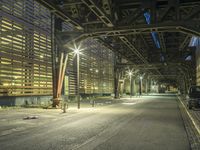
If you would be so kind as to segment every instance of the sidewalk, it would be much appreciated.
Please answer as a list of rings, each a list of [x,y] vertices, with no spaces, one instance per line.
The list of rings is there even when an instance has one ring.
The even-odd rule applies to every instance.
[[[57,121],[63,119],[72,119],[74,115],[75,116],[81,113],[85,113],[85,114],[94,112],[101,111],[106,107],[112,107],[113,104],[121,103],[125,105],[131,105],[143,102],[144,97],[136,97],[132,96],[131,100],[130,97],[131,96],[127,96],[119,99],[108,98],[110,97],[102,98],[95,98],[95,104],[93,108],[92,104],[90,100],[82,100],[81,102],[80,109],[77,109],[77,103],[73,102],[69,102],[68,105],[68,109],[66,109],[66,113],[63,113],[63,110],[59,108],[58,109],[54,109],[32,108],[15,107],[1,108],[0,110],[0,136],[4,136],[15,133],[20,132],[25,132],[34,128],[41,126],[47,125],[53,121]]]
[[[183,120],[185,125],[185,129],[186,129],[191,146],[192,150],[200,150],[200,111],[199,109],[195,109],[189,110],[187,107],[186,100],[184,96],[178,96],[179,100],[179,106]]]
[[[200,108],[195,108],[191,109],[191,110],[187,108],[187,105],[185,97],[182,96],[181,99],[183,103],[187,109],[187,110],[189,113],[193,118],[198,127],[200,128]]]
[[[66,119],[71,117],[79,113],[90,113],[93,111],[99,110],[102,107],[107,106],[113,104],[120,103],[121,101],[120,99],[100,98],[96,99],[95,100],[94,108],[91,103],[90,100],[85,101],[81,101],[81,108],[77,110],[77,103],[73,102],[69,102],[68,104],[68,108],[66,109],[66,113],[63,113],[63,111],[61,108],[55,109],[32,108],[14,107],[0,108],[0,136],[3,136],[8,135],[13,133],[32,129],[33,128],[46,124],[51,123],[49,122],[54,121],[65,118]]]

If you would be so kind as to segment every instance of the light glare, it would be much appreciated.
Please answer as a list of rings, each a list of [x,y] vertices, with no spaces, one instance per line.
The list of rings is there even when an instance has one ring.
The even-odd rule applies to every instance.
[[[81,51],[85,49],[81,49],[81,44],[77,46],[75,43],[73,49],[72,47],[68,47],[72,50],[74,51],[72,52],[76,55],[82,54]]]

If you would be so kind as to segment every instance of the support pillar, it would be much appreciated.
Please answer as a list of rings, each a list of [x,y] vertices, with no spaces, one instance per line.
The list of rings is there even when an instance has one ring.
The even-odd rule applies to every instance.
[[[142,93],[142,81],[139,77],[139,86],[138,84],[139,88],[139,94],[141,97]]]
[[[148,79],[146,79],[145,86],[145,93],[148,94]]]
[[[119,71],[117,67],[117,59],[118,59],[116,55],[115,54],[114,65],[114,97],[115,99],[119,98]]]
[[[114,67],[114,97],[115,99],[119,98],[119,75],[118,70],[116,64]]]
[[[51,17],[51,46],[52,62],[52,74],[53,90],[53,107],[56,107],[58,104],[59,103],[57,99],[57,94],[58,90],[57,92],[58,87],[56,86],[58,86],[57,73],[57,66],[56,68],[57,64],[56,64],[57,48],[55,42],[55,16],[52,12]]]
[[[62,25],[62,21],[56,17],[54,13],[51,13],[51,45],[52,63],[52,73],[53,91],[53,102],[52,106],[55,107],[59,106],[60,105],[61,97],[62,86],[65,73],[66,64],[67,62],[68,56],[65,57],[65,61],[63,63],[64,55],[62,52],[60,60],[60,64],[57,62],[59,62],[58,59],[59,53],[58,49],[61,49],[57,43],[56,45],[55,32],[56,32],[55,29],[61,30],[62,28],[61,23]]]

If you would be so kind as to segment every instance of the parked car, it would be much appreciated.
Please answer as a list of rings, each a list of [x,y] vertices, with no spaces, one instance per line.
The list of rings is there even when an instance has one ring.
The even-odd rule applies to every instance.
[[[194,106],[195,108],[200,106],[200,86],[191,86],[189,89],[188,95],[187,98],[187,107],[190,109],[192,109]]]

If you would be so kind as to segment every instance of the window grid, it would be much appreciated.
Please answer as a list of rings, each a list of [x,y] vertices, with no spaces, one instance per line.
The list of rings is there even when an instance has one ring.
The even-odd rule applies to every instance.
[[[2,0],[0,3],[1,10],[0,21],[0,87],[0,96],[14,96],[37,95],[48,95],[52,94],[52,76],[51,53],[51,21],[50,12],[44,7],[38,3],[33,0]]]

